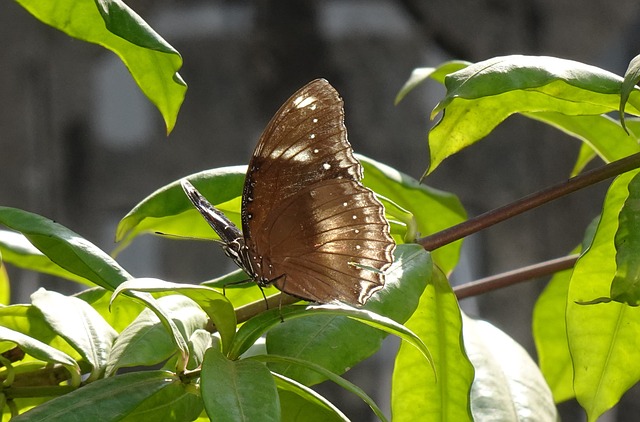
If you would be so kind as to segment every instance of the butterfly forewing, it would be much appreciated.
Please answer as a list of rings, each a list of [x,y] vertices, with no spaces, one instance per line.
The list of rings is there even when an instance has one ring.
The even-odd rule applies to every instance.
[[[327,302],[335,299],[355,305],[362,305],[370,295],[384,285],[384,270],[390,265],[395,244],[389,234],[389,225],[384,216],[384,208],[371,191],[361,185],[362,168],[354,156],[347,138],[342,99],[326,80],[315,80],[297,92],[280,108],[263,133],[249,165],[243,193],[242,221],[245,244],[258,282],[262,284],[273,282],[281,290],[299,297],[319,302]]]

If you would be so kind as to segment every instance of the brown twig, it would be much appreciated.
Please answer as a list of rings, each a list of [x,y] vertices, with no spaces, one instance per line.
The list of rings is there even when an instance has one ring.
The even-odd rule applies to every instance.
[[[539,263],[507,272],[495,275],[457,286],[453,288],[454,292],[459,300],[509,286],[532,279],[549,275],[556,272],[572,268],[577,260],[579,255],[576,254]]]
[[[524,197],[512,203],[477,216],[450,228],[426,237],[417,240],[418,244],[422,245],[426,250],[431,251],[498,223],[529,210],[566,195],[634,169],[640,167],[640,152],[587,172],[555,185]]]

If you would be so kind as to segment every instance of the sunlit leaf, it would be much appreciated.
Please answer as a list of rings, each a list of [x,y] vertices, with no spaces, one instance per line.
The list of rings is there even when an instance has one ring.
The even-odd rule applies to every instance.
[[[92,307],[82,300],[51,291],[47,291],[41,288],[31,295],[33,305],[41,311],[47,322],[53,329],[57,333],[73,346],[92,367],[91,382],[103,374],[109,354],[117,334]]]
[[[87,240],[58,223],[44,217],[22,210],[6,207],[0,207],[0,223],[23,234],[29,241],[53,262],[67,271],[84,278],[106,289],[113,290],[122,282],[132,277],[121,266],[107,254]]]
[[[538,367],[525,350],[511,338],[487,322],[464,318],[464,340],[468,355],[475,369],[475,376],[471,392],[471,408],[474,419],[478,421],[491,420],[517,421],[532,418],[535,414],[535,420],[553,422],[559,420],[551,392]]]
[[[182,67],[182,59],[179,53],[149,26],[132,10],[120,0],[54,0],[45,2],[33,0],[18,0],[16,1],[41,21],[75,38],[102,46],[118,55],[127,67],[141,90],[156,106],[163,116],[168,133],[172,131],[186,91],[186,84],[177,72]]]
[[[471,420],[469,405],[469,393],[474,376],[474,371],[465,353],[462,341],[462,324],[461,315],[455,295],[441,271],[436,270],[420,298],[420,302],[416,311],[406,323],[406,326],[416,333],[427,345],[433,356],[436,372],[431,371],[428,364],[415,349],[406,344],[402,344],[396,357],[393,375],[391,404],[394,421],[436,420],[451,420],[460,421]]]
[[[634,87],[640,80],[640,54],[632,59],[626,71],[625,70],[624,80],[620,90],[620,99],[619,108],[620,120],[623,128],[627,130],[625,122],[625,109],[631,93],[638,88]]]
[[[594,420],[605,411],[615,405],[626,391],[640,379],[640,367],[629,363],[640,360],[640,349],[637,345],[637,334],[640,330],[640,307],[631,307],[615,302],[587,305],[581,304],[597,298],[609,296],[611,283],[616,270],[614,238],[618,227],[618,216],[629,194],[627,187],[632,178],[640,171],[635,169],[616,178],[610,187],[606,196],[601,219],[591,246],[583,254],[574,267],[569,288],[567,307],[567,332],[574,370],[574,388],[577,399],[589,416],[589,420]]]
[[[482,139],[511,114],[529,112],[555,112],[570,115],[597,115],[618,110],[622,78],[605,70],[578,62],[558,58],[514,55],[494,58],[471,65],[459,71],[450,74],[444,79],[448,95],[433,109],[432,118],[443,110],[443,117],[430,132],[429,141],[431,156],[430,173],[446,158]],[[640,114],[640,92],[634,90],[629,97],[627,112],[636,115]]]

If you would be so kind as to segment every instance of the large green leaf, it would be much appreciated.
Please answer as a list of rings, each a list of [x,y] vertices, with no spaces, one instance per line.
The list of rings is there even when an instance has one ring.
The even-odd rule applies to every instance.
[[[41,311],[47,322],[57,334],[62,337],[77,350],[80,354],[91,366],[91,375],[88,381],[93,381],[103,374],[107,361],[117,334],[92,307],[82,300],[71,296],[67,296],[51,291],[47,291],[41,288],[31,295],[33,305]]]
[[[132,298],[126,297],[122,297],[111,305],[110,300],[112,292],[99,287],[85,290],[74,295],[76,297],[88,303],[103,317],[106,322],[119,332],[129,325],[140,313],[145,308],[142,304]]]
[[[196,330],[206,328],[207,319],[201,308],[193,300],[181,295],[163,296],[153,302],[155,310],[146,309],[124,330],[120,334],[115,342],[106,367],[106,375],[113,375],[119,368],[137,366],[148,366],[156,364],[165,360],[176,353],[178,349],[175,338],[189,339]],[[161,309],[166,318],[170,318],[177,334],[166,329],[166,325],[159,319],[157,309]]]
[[[568,292],[572,269],[556,273],[545,288],[538,298],[534,308],[532,320],[532,329],[538,355],[540,368],[553,394],[555,402],[559,403],[575,397],[573,389],[573,368],[567,339],[566,322],[565,318]]]
[[[615,235],[616,261],[616,272],[611,287],[611,298],[616,301],[637,307],[640,302],[640,173],[629,182],[628,188],[629,194],[619,214],[619,225]]]
[[[437,269],[422,295],[417,309],[406,323],[407,327],[416,333],[427,345],[433,356],[436,369],[435,375],[428,364],[412,346],[402,344],[396,358],[392,381],[392,392],[391,403],[393,420],[398,422],[422,420],[450,420],[460,421],[471,420],[469,405],[469,393],[474,376],[473,368],[465,353],[462,341],[462,324],[461,315],[456,298],[443,273]]]
[[[0,223],[23,234],[30,242],[53,262],[65,270],[90,281],[109,290],[114,290],[122,281],[132,278],[119,264],[108,255],[90,242],[62,225],[44,217],[25,211],[8,207],[0,207]]]
[[[93,286],[94,285],[85,278],[68,271],[53,262],[45,255],[32,245],[24,235],[12,231],[4,230],[0,230],[0,250],[4,262],[9,263],[17,267],[52,275],[74,281],[84,284]]]
[[[72,347],[60,336],[56,333],[46,321],[44,315],[35,307],[31,305],[9,305],[11,306],[0,307],[0,326],[16,331],[38,340],[70,356],[76,361],[80,361],[81,357],[77,350]],[[6,349],[0,350],[5,351]]]
[[[640,351],[637,340],[640,329],[640,309],[615,302],[586,305],[581,304],[595,299],[609,296],[611,283],[614,277],[616,269],[614,238],[618,227],[618,216],[629,194],[628,185],[631,180],[640,170],[635,170],[617,177],[609,188],[605,201],[601,219],[591,246],[576,263],[570,282],[567,305],[567,332],[574,371],[574,388],[577,400],[586,411],[590,421],[594,421],[602,413],[616,404],[624,392],[640,380],[640,367],[636,364],[640,359]]]
[[[337,374],[341,374],[377,351],[387,334],[377,329],[367,326],[343,316],[319,315],[287,321],[274,327],[267,335],[267,348],[270,354],[295,357],[314,362]],[[396,250],[394,263],[387,273],[385,287],[371,297],[363,308],[402,323],[409,318],[418,305],[418,300],[431,275],[432,264],[428,253],[417,245],[399,245]],[[321,374],[293,365],[279,365],[272,366],[273,370],[306,385],[318,383],[324,380]],[[428,361],[422,356],[428,368]]]
[[[235,422],[239,421],[248,422],[254,421],[265,422],[271,421],[280,422],[280,409],[276,384],[267,367],[262,363],[247,359],[236,361],[229,360],[221,352],[214,348],[210,348],[206,353],[201,376],[201,393],[208,416],[213,420],[223,422]]]
[[[167,282],[159,279],[147,278],[139,278],[121,284],[118,289],[114,294],[119,290],[128,289],[150,293],[173,292],[181,294],[189,298],[199,305],[211,319],[222,338],[223,352],[226,352],[230,346],[236,331],[236,317],[233,305],[225,296],[213,289],[207,286],[186,284]]]
[[[104,379],[91,383],[73,392],[52,400],[17,417],[13,421],[45,422],[103,421],[136,421],[143,420],[166,421],[182,421],[195,419],[202,409],[201,399],[190,392],[177,376],[168,371],[156,371],[137,372]]]
[[[460,201],[455,195],[425,186],[413,178],[388,166],[363,156],[357,155],[364,168],[364,184],[379,194],[393,201],[398,205],[412,213],[416,221],[420,236],[426,236],[451,227],[466,220],[466,213]],[[452,271],[458,261],[462,241],[458,241],[442,247],[432,252],[433,261],[446,273]]]
[[[429,141],[431,153],[431,164],[429,172],[433,171],[445,158],[471,145],[489,134],[496,126],[513,113],[536,112],[555,112],[570,115],[597,115],[617,110],[620,104],[620,92],[623,81],[621,77],[599,68],[574,61],[550,57],[540,57],[515,55],[495,58],[474,64],[448,75],[445,79],[447,94],[434,110],[432,116],[443,110],[443,117],[430,132]],[[626,112],[639,115],[640,93],[637,89],[630,93]]]
[[[527,117],[544,122],[582,141],[583,147],[580,155],[585,157],[578,160],[572,172],[572,176],[578,174],[591,159],[596,155],[608,163],[628,156],[640,151],[640,147],[636,137],[626,133],[617,121],[605,115],[570,115],[554,112],[523,113]]]
[[[123,242],[123,247],[135,237],[143,233],[156,232],[205,239],[217,239],[216,234],[193,206],[185,194],[178,180],[155,191],[139,203],[122,219],[118,225],[116,236],[116,241]],[[187,177],[192,184],[215,206],[225,213],[225,215],[239,226],[240,199],[245,176],[246,166],[222,167],[221,168],[200,172]]]
[[[382,421],[386,422],[387,420],[381,410],[373,400],[359,387],[345,379],[327,370],[321,366],[314,363],[295,358],[272,355],[259,355],[251,357],[251,359],[270,362],[286,362],[291,364],[304,366],[312,370],[317,371],[332,382],[338,385],[348,391],[356,395],[367,404]],[[274,372],[274,378],[282,380],[287,379],[289,386],[299,386],[300,389],[305,387],[293,380],[284,377]],[[315,397],[308,399],[315,403]],[[312,391],[310,388],[305,390]]]
[[[321,396],[312,389],[305,386],[295,381],[280,375],[276,373],[272,373],[277,386],[281,410],[282,422],[305,420],[305,422],[331,422],[336,421],[349,422],[348,418],[328,400]]]
[[[466,350],[475,369],[475,376],[471,392],[471,409],[475,420],[519,421],[533,419],[537,421],[556,422],[558,418],[552,395],[538,367],[525,350],[511,338],[487,322],[464,318],[464,338]]]
[[[179,53],[149,26],[121,0],[55,0],[49,1],[25,0],[16,1],[41,21],[75,38],[102,46],[118,55],[127,67],[141,90],[156,106],[163,116],[168,133],[172,131],[186,91],[186,84],[177,72],[182,65],[182,59]]]
[[[395,104],[398,104],[411,91],[427,79],[430,78],[441,83],[444,83],[445,76],[449,74],[464,68],[472,64],[470,62],[454,60],[443,63],[436,67],[417,68],[412,71],[412,73],[407,81],[399,91],[395,99]]]
[[[0,341],[6,341],[14,343],[20,347],[25,353],[39,360],[50,363],[59,363],[67,368],[72,378],[71,384],[76,386],[80,384],[80,369],[77,362],[68,355],[36,339],[19,332],[10,329],[0,325]]]

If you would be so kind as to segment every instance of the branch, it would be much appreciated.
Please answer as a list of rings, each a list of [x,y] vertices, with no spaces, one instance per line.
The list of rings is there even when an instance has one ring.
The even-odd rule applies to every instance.
[[[427,250],[431,251],[510,218],[551,201],[626,172],[640,167],[640,152],[587,172],[555,185],[524,197],[514,202],[499,208],[489,211],[443,231],[418,239],[417,242]]]
[[[575,254],[564,257],[551,260],[499,274],[488,277],[454,287],[453,290],[459,300],[502,288],[535,278],[546,276],[560,271],[572,268],[577,260],[579,255]]]

